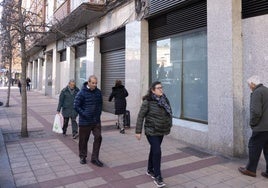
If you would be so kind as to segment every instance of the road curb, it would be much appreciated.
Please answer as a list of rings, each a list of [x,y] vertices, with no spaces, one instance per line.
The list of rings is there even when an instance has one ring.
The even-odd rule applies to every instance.
[[[15,184],[12,174],[10,165],[9,160],[7,153],[3,136],[1,128],[0,129],[0,167],[1,165],[0,172],[0,182],[1,188],[14,188],[16,187]]]

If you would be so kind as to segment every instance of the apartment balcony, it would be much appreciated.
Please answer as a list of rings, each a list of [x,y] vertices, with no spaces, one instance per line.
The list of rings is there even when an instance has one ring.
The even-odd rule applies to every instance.
[[[55,11],[53,16],[54,18],[54,22],[59,22],[63,19],[67,17],[70,13],[76,10],[80,5],[85,4],[89,5],[90,6],[95,7],[102,6],[106,4],[106,0],[66,0],[65,2],[58,7]]]

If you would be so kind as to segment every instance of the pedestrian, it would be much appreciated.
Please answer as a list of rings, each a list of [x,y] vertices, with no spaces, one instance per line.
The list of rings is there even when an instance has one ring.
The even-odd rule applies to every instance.
[[[102,109],[102,104],[103,104],[101,91],[97,87],[97,77],[93,75],[89,77],[88,81],[83,84],[82,88],[75,98],[74,106],[79,115],[79,155],[81,164],[86,164],[87,162],[88,142],[91,132],[93,133],[94,139],[91,158],[91,163],[102,168],[103,164],[99,159],[99,152],[102,140],[101,129],[101,118],[100,120]]]
[[[30,86],[31,80],[28,76],[26,79],[26,87],[29,92],[30,90]]]
[[[138,115],[136,126],[136,138],[140,141],[144,121],[144,131],[148,141],[150,145],[150,150],[149,154],[147,170],[146,174],[150,176],[154,179],[154,183],[159,187],[165,187],[161,173],[161,145],[164,135],[169,135],[172,124],[172,110],[169,101],[166,96],[163,92],[163,88],[162,87],[161,82],[155,81],[150,87],[147,94],[143,97],[143,101]]]
[[[21,89],[22,85],[20,80],[19,78],[17,83],[19,90],[21,96]]]
[[[244,175],[256,177],[256,172],[261,153],[263,152],[266,163],[266,171],[261,173],[262,177],[268,178],[268,88],[263,85],[260,80],[259,76],[253,76],[246,80],[252,92],[250,96],[250,121],[249,123],[252,130],[252,134],[249,140],[248,145],[248,152],[249,158],[246,167],[239,167],[238,170]]]
[[[57,110],[58,113],[62,113],[64,119],[63,124],[63,135],[66,136],[67,129],[69,121],[71,118],[72,132],[73,139],[75,139],[79,136],[78,133],[78,126],[76,120],[78,113],[75,111],[74,106],[74,100],[76,95],[79,91],[79,88],[76,87],[76,83],[75,80],[71,79],[66,87],[62,89],[60,94],[59,99]]]
[[[126,98],[128,95],[128,93],[124,86],[123,84],[122,86],[122,82],[121,80],[117,80],[115,81],[115,85],[116,86],[112,87],[112,92],[109,97],[109,101],[111,102],[114,97],[114,100],[115,114],[118,115],[118,125],[120,129],[120,133],[124,134],[125,132],[124,127],[124,123],[123,118],[124,120],[124,115],[126,112],[126,107],[127,103],[126,102]]]

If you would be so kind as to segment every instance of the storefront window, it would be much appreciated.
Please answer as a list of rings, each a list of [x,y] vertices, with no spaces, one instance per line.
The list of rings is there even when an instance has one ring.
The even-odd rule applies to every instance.
[[[81,88],[83,84],[83,83],[87,81],[86,74],[86,57],[80,57],[82,58],[77,58],[76,61],[76,68],[75,75],[76,83],[77,87]]]
[[[188,34],[176,36],[151,42],[150,46],[151,54],[150,58],[151,66],[151,82],[158,80],[161,81],[165,92],[171,103],[173,111],[173,116],[178,118],[192,120],[194,121],[207,122],[208,113],[207,106],[208,101],[207,98],[207,38],[206,31],[201,31]]]

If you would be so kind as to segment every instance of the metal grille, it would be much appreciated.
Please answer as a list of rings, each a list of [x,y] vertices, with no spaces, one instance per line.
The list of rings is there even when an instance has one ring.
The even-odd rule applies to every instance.
[[[169,12],[165,14],[160,15],[151,19],[149,19],[149,39],[152,40],[184,32],[204,27],[208,26],[207,25],[207,4],[205,0],[203,0],[194,4],[175,10]]]
[[[150,1],[149,5],[150,4],[149,12],[148,16],[153,16],[164,12],[169,11],[175,8],[180,8],[187,5],[200,1],[201,0],[161,0],[163,1],[157,0],[148,0]]]
[[[268,0],[242,0],[242,18],[248,18],[262,15],[267,14],[268,14]]]
[[[114,113],[114,103],[112,102],[108,102],[108,100],[109,96],[112,91],[112,87],[114,86],[115,82],[115,80],[120,79],[124,85],[125,79],[125,49],[120,49],[122,50],[118,50],[107,52],[102,54],[102,64],[101,68],[102,72],[101,75],[101,88],[103,96],[103,110],[109,112]]]

